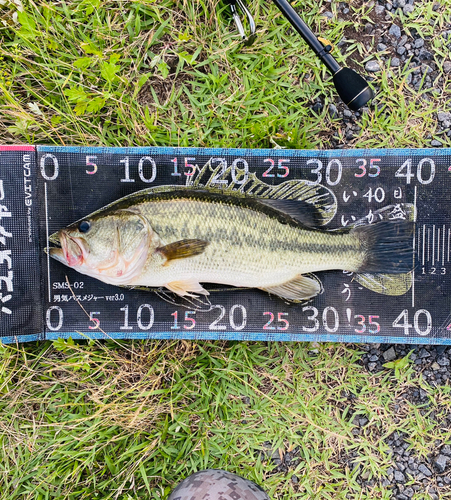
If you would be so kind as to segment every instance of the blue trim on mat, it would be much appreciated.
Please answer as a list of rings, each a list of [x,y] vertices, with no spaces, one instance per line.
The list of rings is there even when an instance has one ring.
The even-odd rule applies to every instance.
[[[364,155],[391,156],[407,155],[414,156],[438,156],[451,154],[451,148],[437,148],[403,149],[399,148],[389,149],[356,149],[334,150],[314,150],[270,149],[240,149],[212,148],[174,147],[93,147],[71,146],[37,146],[36,153],[70,153],[93,154],[150,155],[148,154],[159,155],[205,155],[210,156],[224,154],[236,156],[251,156],[255,157],[275,155],[285,157],[360,157]]]
[[[29,334],[31,335],[26,335],[10,336],[0,337],[0,345],[3,344],[11,344],[27,342],[46,340],[45,338],[44,340],[43,334]]]
[[[128,334],[125,332],[114,332],[106,335],[100,332],[91,332],[84,334],[78,331],[76,332],[47,332],[46,338],[50,340],[54,340],[58,338],[89,339],[109,339],[107,338],[128,340],[135,339],[168,339],[201,340],[227,340],[250,341],[271,341],[322,342],[369,343],[398,344],[420,344],[451,345],[451,338],[421,337],[402,337],[380,336],[371,336],[322,334],[277,334],[257,333],[253,332],[249,333],[242,333],[234,331],[228,332],[225,331],[220,334],[211,332],[183,332],[183,335],[177,335],[174,331],[164,332],[135,332]]]

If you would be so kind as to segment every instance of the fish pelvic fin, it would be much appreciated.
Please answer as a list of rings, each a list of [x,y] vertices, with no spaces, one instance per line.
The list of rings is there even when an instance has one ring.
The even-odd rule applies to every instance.
[[[295,302],[305,301],[306,300],[312,298],[321,293],[323,290],[321,283],[316,277],[310,277],[303,275],[297,275],[295,278],[285,283],[269,287],[263,288],[261,289],[263,290],[287,300]]]
[[[209,243],[209,242],[197,239],[187,239],[185,240],[180,240],[158,248],[157,251],[161,253],[166,259],[166,261],[164,265],[168,265],[172,260],[181,259],[191,257],[202,254],[205,250]]]
[[[192,278],[192,279],[183,280],[170,282],[165,285],[170,291],[182,297],[198,297],[194,294],[206,295],[210,295],[208,291],[204,289],[196,279]]]
[[[407,273],[415,268],[416,262],[413,247],[413,239],[414,223],[407,221],[383,221],[378,223],[366,226],[360,226],[353,229],[352,233],[358,236],[361,244],[361,248],[364,252],[364,259],[361,265],[357,270],[358,273],[374,273],[397,274]]]

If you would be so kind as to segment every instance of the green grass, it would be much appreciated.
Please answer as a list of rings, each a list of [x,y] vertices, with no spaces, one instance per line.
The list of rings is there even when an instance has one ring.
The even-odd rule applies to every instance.
[[[164,498],[181,478],[203,468],[224,468],[241,474],[265,486],[273,499],[301,499],[390,498],[390,492],[379,484],[390,462],[389,450],[384,440],[395,431],[406,433],[412,448],[418,456],[426,456],[436,449],[436,440],[451,441],[451,430],[440,427],[441,414],[449,410],[451,400],[449,387],[429,388],[430,402],[426,410],[414,406],[403,398],[410,388],[422,386],[421,377],[410,368],[401,371],[397,380],[388,370],[376,376],[368,374],[358,363],[360,351],[344,345],[322,345],[313,353],[305,343],[285,344],[199,342],[168,342],[78,343],[59,341],[18,347],[10,346],[2,349],[0,412],[2,416],[0,434],[2,455],[0,481],[2,499]],[[270,455],[290,451],[296,457],[287,473],[274,473]],[[362,488],[357,482],[358,474],[374,480],[375,485]],[[356,436],[355,418],[368,418],[366,426]],[[293,474],[299,479],[296,485],[292,480]]]
[[[274,499],[390,499],[391,492],[381,481],[392,460],[385,439],[396,430],[405,433],[414,454],[425,457],[436,451],[440,443],[451,443],[451,431],[440,423],[451,407],[450,385],[431,389],[408,364],[396,377],[391,369],[372,376],[359,363],[359,347],[325,344],[312,353],[308,344],[223,343],[219,342],[61,342],[2,347],[0,357],[0,499],[165,499],[174,485],[190,473],[206,467],[225,468],[259,482]],[[271,3],[254,1],[249,5],[258,23],[258,41],[245,49],[238,42],[234,25],[217,2],[179,0],[22,2],[0,1],[0,142],[110,146],[170,145],[177,146],[326,148],[334,140],[343,145],[346,132],[343,121],[329,118],[328,104],[338,102],[330,78]],[[435,138],[450,146],[450,139],[437,131],[436,112],[450,108],[449,76],[443,75],[434,85],[438,93],[424,87],[415,92],[406,82],[415,65],[390,69],[382,61],[383,71],[372,76],[377,96],[372,106],[358,118],[361,128],[349,145],[357,147],[421,147]],[[361,70],[367,60],[375,57],[372,36],[362,36],[362,25],[373,21],[368,3],[351,2],[348,18],[327,20],[319,14],[329,9],[336,13],[337,4],[309,0],[295,3],[313,29],[336,43],[345,35],[346,43],[334,53],[338,60]],[[444,0],[439,11],[433,10],[433,2],[422,2],[405,21],[404,27],[432,38],[434,61],[441,69],[449,51],[439,33],[450,21],[451,0]],[[429,393],[429,406],[416,407],[404,395],[421,386]],[[268,455],[290,453],[294,456],[287,473],[277,472]],[[324,109],[317,115],[310,108],[321,97]],[[369,423],[359,432],[354,419],[366,417]],[[442,498],[451,497],[450,489],[442,491]],[[358,476],[366,478],[366,487],[358,483]],[[431,498],[424,491],[415,500]]]
[[[328,116],[327,104],[335,101],[334,88],[325,70],[272,4],[253,2],[251,8],[256,16],[259,38],[253,46],[244,49],[238,41],[234,25],[226,15],[224,5],[211,1],[181,1],[103,2],[96,0],[27,3],[22,12],[9,0],[0,9],[0,84],[1,140],[40,143],[98,145],[156,145],[246,147],[272,147],[276,145],[295,148],[328,147],[332,136],[343,137],[342,125]],[[405,84],[406,75],[414,69],[409,67],[386,69],[375,75],[374,86],[379,92],[373,107],[362,117],[362,130],[354,142],[362,147],[399,146],[424,146],[426,131],[433,136],[435,131],[434,113],[449,102],[449,93],[434,94],[428,88],[416,93]],[[340,62],[351,61],[358,66],[374,56],[369,35],[362,41],[352,40],[368,17],[369,8],[359,3],[350,3],[352,16],[347,20],[327,20],[319,15],[330,5],[310,0],[299,5],[307,22],[325,37],[338,42],[344,35],[347,43],[333,53]],[[425,4],[425,11],[413,13],[405,25],[407,30],[416,29],[428,37],[450,22],[450,0],[446,0],[439,12],[432,11],[432,2]],[[438,38],[434,41],[436,62],[441,68],[447,49],[444,40]],[[315,115],[309,108],[320,96],[325,105],[320,115]],[[438,86],[445,89],[449,83],[446,76]],[[441,138],[448,145],[447,136]]]

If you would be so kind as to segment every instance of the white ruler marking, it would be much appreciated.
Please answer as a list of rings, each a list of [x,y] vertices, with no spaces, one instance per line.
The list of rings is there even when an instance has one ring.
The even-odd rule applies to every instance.
[[[415,269],[413,269],[412,274],[412,308],[416,307],[415,306]],[[417,186],[415,186],[414,191],[414,222],[416,222],[417,216],[417,209],[416,205],[417,199]],[[416,252],[415,243],[416,243],[415,238],[415,232],[413,235],[413,249],[414,259],[415,257],[415,250]]]
[[[435,259],[435,224],[433,225],[432,234],[432,264],[434,267]]]
[[[443,225],[442,238],[443,239],[442,244],[442,267],[444,267],[445,263],[445,225]]]
[[[439,265],[440,261],[440,228],[438,228],[437,231],[437,262]]]
[[[44,184],[45,204],[46,229],[46,233],[47,265],[47,269],[48,291],[48,301],[51,302],[51,287],[50,270],[50,266],[49,243],[49,234],[48,211],[48,206],[47,187],[47,183]]]
[[[447,251],[447,260],[449,263],[450,259],[450,245],[451,233],[451,229],[448,229],[448,234]]]
[[[425,244],[426,228],[424,224],[423,227],[423,231],[422,248],[422,264],[424,267],[425,263]]]

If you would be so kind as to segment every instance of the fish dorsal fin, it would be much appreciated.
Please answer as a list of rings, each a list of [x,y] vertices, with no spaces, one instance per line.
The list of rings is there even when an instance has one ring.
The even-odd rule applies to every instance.
[[[166,245],[162,247],[158,248],[158,250],[166,259],[166,265],[173,260],[187,258],[202,254],[209,243],[209,242],[203,240],[195,239],[186,239],[184,240],[180,240]]]
[[[254,197],[260,199],[268,199],[301,201],[305,202],[313,213],[314,225],[325,225],[335,216],[337,208],[337,200],[332,191],[327,187],[301,179],[286,181],[276,185],[270,185],[259,179],[255,173],[248,172],[248,168],[240,168],[241,163],[227,166],[226,158],[211,158],[202,167],[197,166],[193,176],[187,177],[186,186],[195,189],[211,189],[217,192],[219,191],[226,195]],[[290,210],[279,208],[282,212],[289,213],[294,218],[301,221],[306,225],[311,225],[305,221],[311,217],[294,217]],[[302,213],[306,211],[301,209]]]
[[[284,283],[270,287],[263,288],[263,290],[287,300],[294,301],[296,302],[306,300],[314,297],[322,292],[322,286],[318,279],[312,275],[310,277],[303,275],[298,275],[293,279],[285,283]]]
[[[313,205],[301,200],[270,199],[258,199],[259,203],[269,206],[272,208],[289,215],[294,219],[306,226],[311,227],[316,227],[321,224],[321,214],[317,208]]]

